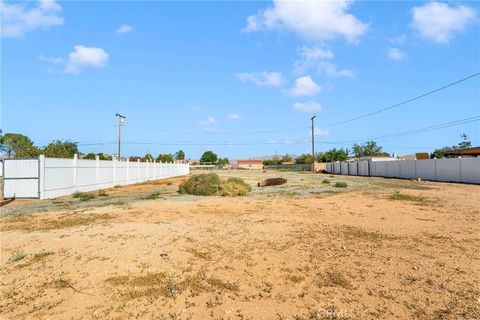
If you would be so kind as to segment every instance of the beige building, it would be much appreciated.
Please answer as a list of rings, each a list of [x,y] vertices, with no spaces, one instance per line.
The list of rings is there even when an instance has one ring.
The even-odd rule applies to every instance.
[[[263,160],[237,160],[238,168],[239,169],[260,170],[263,169]]]

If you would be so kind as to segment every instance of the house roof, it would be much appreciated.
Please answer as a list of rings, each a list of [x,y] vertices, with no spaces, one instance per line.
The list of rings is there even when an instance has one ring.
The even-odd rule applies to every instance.
[[[480,154],[480,147],[474,147],[472,148],[458,149],[446,151],[442,154],[447,155],[458,155],[458,156],[462,155],[479,156]]]

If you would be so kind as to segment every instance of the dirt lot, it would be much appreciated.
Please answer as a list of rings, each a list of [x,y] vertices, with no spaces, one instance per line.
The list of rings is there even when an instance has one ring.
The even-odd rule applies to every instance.
[[[225,171],[218,174],[225,176],[240,176],[253,185],[251,194],[238,198],[180,196],[176,191],[182,178],[107,190],[107,194],[85,201],[70,198],[12,204],[1,209],[1,292],[0,313],[2,319],[40,318],[45,319],[423,319],[480,319],[480,186],[372,178],[268,172]],[[256,183],[264,178],[278,176],[288,178],[287,185],[257,189]],[[347,182],[347,188],[333,187],[337,181]]]

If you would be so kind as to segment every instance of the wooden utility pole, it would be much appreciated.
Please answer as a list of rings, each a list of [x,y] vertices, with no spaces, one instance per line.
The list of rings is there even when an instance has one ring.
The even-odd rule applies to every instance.
[[[315,172],[315,144],[314,139],[315,133],[314,120],[316,117],[316,115],[311,118],[312,126],[312,161],[312,172],[316,173]]]
[[[120,161],[121,153],[121,130],[122,124],[124,121],[124,120],[126,117],[120,114],[116,113],[116,117],[118,118],[118,151],[117,155],[118,161]]]

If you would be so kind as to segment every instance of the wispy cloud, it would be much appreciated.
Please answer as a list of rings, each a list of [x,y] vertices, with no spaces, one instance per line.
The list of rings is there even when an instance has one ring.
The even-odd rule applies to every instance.
[[[209,126],[215,124],[216,124],[216,122],[215,118],[210,116],[206,120],[200,121],[200,124],[204,126]]]
[[[4,37],[19,38],[24,36],[27,32],[36,30],[37,29],[46,29],[53,26],[64,25],[64,19],[59,14],[61,7],[53,0],[43,0],[38,2],[36,7],[32,7],[29,2],[21,3],[8,3],[0,0],[1,24],[1,35]]]
[[[285,80],[280,72],[271,72],[263,71],[261,72],[255,72],[251,73],[243,72],[236,74],[237,79],[244,83],[251,83],[258,86],[277,87],[284,85]]]
[[[300,51],[300,57],[294,64],[294,71],[298,74],[302,74],[308,71],[312,70],[317,73],[323,74],[328,76],[345,77],[353,77],[353,71],[348,69],[338,69],[336,65],[329,60],[334,59],[334,55],[332,51],[318,47],[303,47]]]
[[[240,115],[235,113],[232,113],[228,115],[228,118],[231,120],[238,120],[240,119]]]
[[[81,69],[85,67],[94,67],[99,68],[105,66],[109,58],[109,55],[104,49],[95,47],[88,47],[81,45],[76,45],[73,52],[69,53],[69,56],[66,68],[65,69],[65,73],[75,74],[80,72]]]
[[[397,48],[390,48],[388,51],[388,56],[391,60],[398,61],[404,60],[406,58],[407,54],[403,51]]]
[[[118,34],[123,34],[128,33],[133,31],[133,28],[130,26],[126,24],[124,24],[122,25],[116,29],[115,33]]]
[[[310,101],[302,103],[299,102],[295,103],[292,107],[293,110],[302,112],[309,113],[317,112],[322,110],[322,105],[314,101]]]

